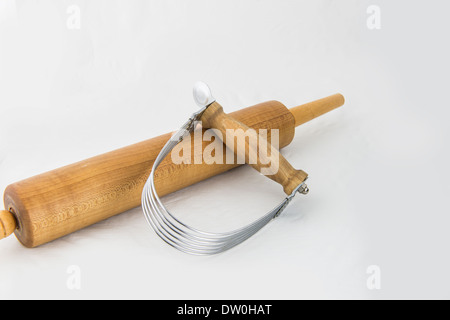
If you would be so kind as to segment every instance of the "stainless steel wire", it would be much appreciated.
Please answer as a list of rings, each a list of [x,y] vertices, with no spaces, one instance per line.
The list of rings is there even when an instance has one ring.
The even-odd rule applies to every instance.
[[[193,114],[185,124],[172,137],[163,148],[154,163],[152,169],[151,173],[144,187],[142,195],[142,206],[145,218],[160,238],[173,247],[179,250],[190,254],[199,255],[208,255],[220,253],[229,249],[241,243],[253,235],[283,211],[298,191],[304,193],[307,189],[306,185],[302,183],[288,196],[277,206],[257,220],[241,228],[229,232],[217,233],[206,232],[187,225],[179,220],[168,211],[161,201],[156,191],[154,178],[156,170],[160,163],[183,138],[194,130],[194,121],[198,120],[207,106]]]

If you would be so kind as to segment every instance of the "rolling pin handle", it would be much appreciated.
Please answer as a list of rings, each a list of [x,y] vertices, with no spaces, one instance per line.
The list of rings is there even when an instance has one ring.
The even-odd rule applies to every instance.
[[[7,237],[12,234],[17,227],[16,219],[15,218],[13,214],[9,211],[4,210],[0,210],[0,239],[6,238]]]

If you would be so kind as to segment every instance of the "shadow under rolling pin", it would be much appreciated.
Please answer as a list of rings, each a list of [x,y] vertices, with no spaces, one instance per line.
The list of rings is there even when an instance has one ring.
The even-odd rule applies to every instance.
[[[4,192],[4,203],[6,210],[0,210],[0,239],[7,237],[14,232],[18,240],[26,247],[35,247],[56,239],[140,205],[142,189],[150,173],[154,161],[166,142],[170,139],[171,133],[163,135],[38,175],[9,185]],[[279,148],[286,147],[292,140],[295,133],[295,127],[343,105],[345,99],[340,93],[289,109],[277,101],[269,101],[231,113],[234,118],[255,129],[279,130]],[[239,166],[240,164],[207,164],[174,164],[168,156],[159,166],[155,176],[155,184],[160,197]],[[203,141],[203,150],[211,142]]]

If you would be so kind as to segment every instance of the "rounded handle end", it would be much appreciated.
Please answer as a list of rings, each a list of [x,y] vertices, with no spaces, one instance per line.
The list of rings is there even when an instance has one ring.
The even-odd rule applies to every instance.
[[[210,89],[206,83],[199,81],[198,81],[194,84],[193,93],[194,99],[197,105],[201,108],[205,107],[214,102],[215,101],[214,97],[213,97]]]
[[[1,210],[0,213],[0,239],[6,238],[7,237],[12,234],[17,227],[17,226],[15,218],[11,212],[5,210]]]

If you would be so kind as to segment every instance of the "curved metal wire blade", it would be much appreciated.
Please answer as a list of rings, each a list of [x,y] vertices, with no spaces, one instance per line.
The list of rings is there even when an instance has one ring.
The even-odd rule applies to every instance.
[[[150,175],[144,187],[142,195],[142,206],[145,217],[148,222],[160,238],[173,247],[184,252],[196,255],[209,255],[223,252],[241,243],[256,233],[283,211],[298,191],[303,190],[307,186],[303,183],[296,188],[291,195],[287,196],[281,203],[260,218],[245,226],[229,232],[217,233],[206,232],[187,225],[179,220],[168,211],[157,194],[154,179],[154,175],[157,168],[160,163],[183,138],[194,130],[193,125],[194,121],[199,119],[206,107],[198,112],[193,114],[190,118],[170,140],[166,144],[163,148],[155,161]]]

